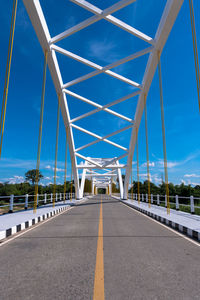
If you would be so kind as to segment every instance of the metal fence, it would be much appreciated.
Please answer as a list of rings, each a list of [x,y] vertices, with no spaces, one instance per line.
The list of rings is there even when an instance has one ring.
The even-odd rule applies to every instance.
[[[18,210],[23,209],[33,208],[34,202],[34,195],[32,194],[27,194],[25,195],[21,195],[17,196],[13,195],[7,196],[0,196],[0,207],[1,213],[11,212],[9,213],[11,213]],[[48,204],[53,203],[53,200],[56,202],[62,202],[60,201],[70,200],[75,198],[75,193],[56,193],[55,195],[55,199],[53,199],[54,194],[52,193],[50,194],[37,194],[37,204],[38,208],[39,206]]]
[[[180,210],[192,213],[193,214],[200,214],[200,198],[195,197],[193,196],[187,197],[176,195],[174,196],[169,196],[170,202],[170,207],[173,209]],[[150,197],[151,204],[157,205],[160,206],[167,207],[167,195],[155,195],[151,194]],[[139,201],[144,202],[148,203],[148,194],[139,194]],[[133,194],[129,193],[129,199],[132,199],[138,201],[138,194],[134,193]],[[119,196],[120,198],[120,193],[116,193],[112,195]]]

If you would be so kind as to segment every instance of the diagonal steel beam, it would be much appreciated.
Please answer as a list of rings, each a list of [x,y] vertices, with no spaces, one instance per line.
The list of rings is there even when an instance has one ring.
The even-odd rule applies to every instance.
[[[83,119],[96,113],[102,111],[104,111],[109,113],[126,121],[132,123],[135,121],[127,117],[112,110],[105,108],[103,108],[103,106],[100,108],[98,108],[87,113],[81,115],[70,120],[70,123],[73,123],[79,120]]]
[[[76,4],[93,13],[97,16],[104,19],[126,31],[139,38],[151,44],[154,42],[152,38],[141,32],[137,30],[131,26],[120,20],[110,15],[111,13],[109,8],[102,10],[95,6],[84,0],[69,0]],[[112,6],[118,8],[116,7],[120,4],[118,3],[117,3]],[[127,1],[121,1],[122,3]],[[131,4],[131,3],[132,2],[128,3]],[[114,11],[111,12],[114,13]],[[117,8],[116,11],[118,10]],[[108,13],[109,11],[109,15]]]
[[[116,147],[121,149],[125,151],[128,151],[128,149],[122,146],[107,139],[107,137],[110,137],[128,129],[132,127],[134,125],[130,125],[119,130],[114,132],[115,133],[108,134],[108,135],[104,137],[98,136],[100,135],[94,134],[94,133],[83,128],[74,124],[71,124],[71,126],[83,132],[96,138],[97,138],[97,140],[92,142],[91,143],[81,147],[75,150],[75,151],[79,151],[83,149],[99,142],[99,141],[103,141]]]
[[[85,75],[81,76],[80,77],[69,82],[64,84],[63,87],[63,89],[74,85],[84,81],[100,74],[100,73],[104,73],[109,75],[112,77],[124,82],[128,84],[137,88],[142,89],[142,86],[138,83],[130,79],[116,73],[112,71],[108,70],[105,71],[105,73],[102,69],[102,71],[94,71]]]
[[[142,56],[151,52],[154,48],[153,46],[148,47],[119,60],[115,62],[104,67],[101,66],[88,60],[77,55],[58,46],[53,44],[52,46],[51,44],[51,49],[55,50],[55,51],[60,53],[77,61],[93,68],[97,70],[89,73],[74,80],[65,84],[64,84],[63,88],[65,88],[73,84],[86,80],[90,78],[98,75],[102,73],[105,73],[116,78],[121,76],[109,70],[111,69]],[[138,84],[134,82],[137,86],[136,87],[140,88],[142,87]],[[123,81],[125,81],[126,82],[124,78]]]
[[[99,104],[86,98],[75,93],[70,91],[71,90],[63,89],[63,92],[67,94],[84,102],[100,109],[105,110],[107,108],[123,102],[140,94],[141,92],[142,91],[137,91],[122,97],[107,104],[102,106],[102,105]]]
[[[102,165],[97,163],[93,160],[90,158],[84,156],[78,153],[75,153],[75,157],[76,156],[85,160],[86,161],[87,161],[92,164],[100,168],[102,168]],[[87,166],[86,168],[88,168]]]
[[[54,37],[50,40],[50,44],[55,43],[87,27],[117,11],[130,4],[136,1],[137,0],[122,0],[104,10],[102,14],[93,16],[63,32]],[[153,44],[153,40],[149,37],[141,32],[130,26],[124,23],[120,25],[127,25],[129,32],[151,44]],[[121,21],[115,18],[114,22],[119,21],[119,26]],[[101,11],[100,9],[99,12]]]
[[[129,154],[127,153],[124,154],[120,155],[120,156],[115,158],[108,162],[104,164],[103,165],[104,169],[106,167],[109,167],[107,166],[123,158]]]

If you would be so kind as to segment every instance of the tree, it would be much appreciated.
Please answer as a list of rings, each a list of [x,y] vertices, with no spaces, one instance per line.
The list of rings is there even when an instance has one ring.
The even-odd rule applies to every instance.
[[[36,176],[37,172],[36,174],[37,170],[35,169],[34,169],[27,171],[25,174],[25,180],[31,182],[33,186],[35,184],[36,180]],[[39,170],[38,178],[38,182],[44,177]]]

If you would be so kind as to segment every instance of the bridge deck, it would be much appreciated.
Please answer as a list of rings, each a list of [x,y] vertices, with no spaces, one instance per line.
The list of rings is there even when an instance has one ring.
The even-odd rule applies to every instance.
[[[103,291],[103,285],[99,283],[99,299],[104,299],[101,294],[105,293],[105,299],[199,299],[200,287],[198,280],[200,275],[199,256],[199,247],[195,244],[112,198],[104,196],[102,202],[103,220],[103,231],[104,285],[105,291]],[[98,230],[101,202],[101,196],[97,196],[79,205],[38,227],[1,246],[0,251],[1,279],[0,291],[1,299],[70,299],[93,299],[94,279],[98,279],[99,268],[95,271],[97,253]]]

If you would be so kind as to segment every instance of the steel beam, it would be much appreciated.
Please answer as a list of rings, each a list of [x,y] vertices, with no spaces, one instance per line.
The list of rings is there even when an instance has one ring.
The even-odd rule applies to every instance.
[[[159,50],[161,54],[175,21],[183,3],[183,0],[168,0],[165,7],[161,20],[156,33],[155,40],[154,49],[150,55],[147,64],[145,72],[142,83],[143,89],[139,97],[135,115],[134,119],[135,121],[135,126],[132,131],[131,138],[129,146],[129,153],[126,170],[124,188],[124,199],[127,199],[127,193],[130,176],[132,160],[136,143],[136,131],[135,127],[139,128],[143,113],[144,107],[144,96],[147,96],[156,70],[158,61],[157,56]]]
[[[48,53],[48,66],[55,88],[57,95],[60,95],[60,106],[63,119],[66,130],[68,130],[68,140],[70,155],[73,167],[73,172],[77,198],[79,198],[79,184],[78,171],[76,167],[77,163],[76,158],[74,154],[74,150],[75,150],[73,137],[71,128],[69,127],[70,121],[70,116],[68,108],[66,96],[62,90],[63,82],[58,63],[56,55],[55,50],[51,50],[50,45],[51,38],[46,22],[39,0],[23,0],[23,2],[28,14],[37,36],[44,54],[47,49]]]

